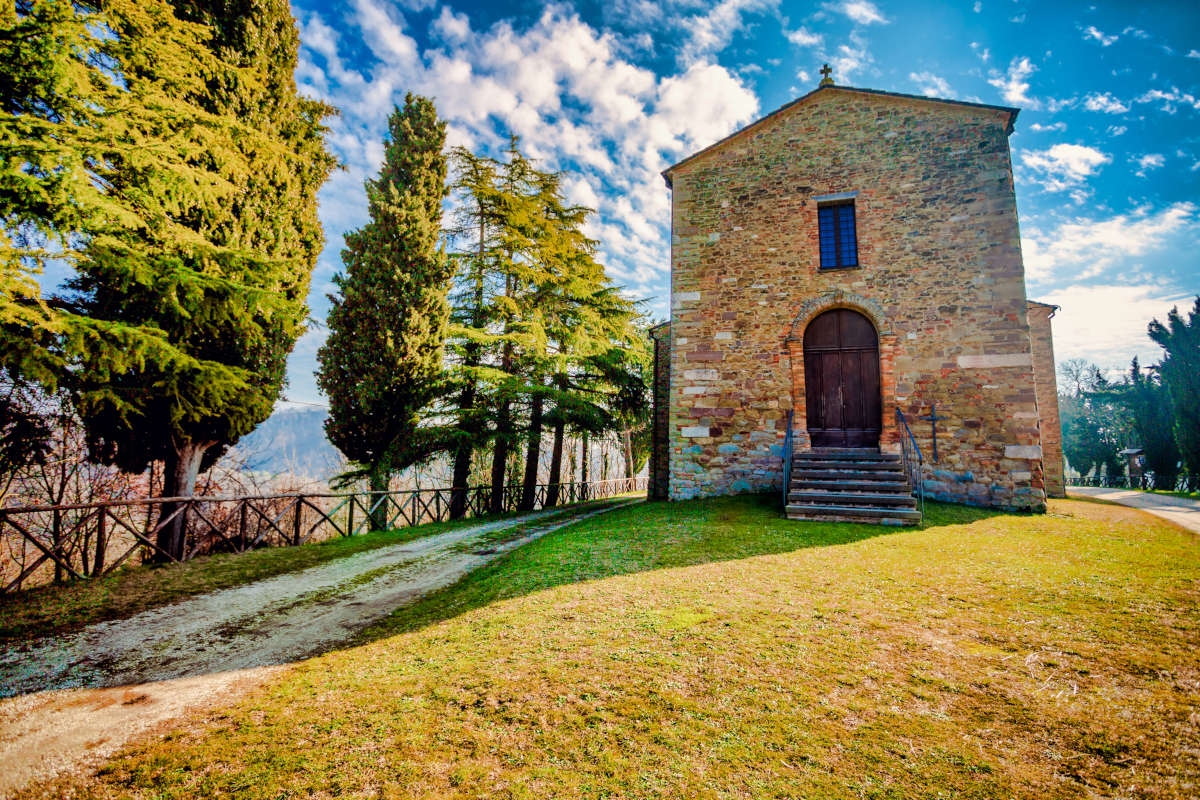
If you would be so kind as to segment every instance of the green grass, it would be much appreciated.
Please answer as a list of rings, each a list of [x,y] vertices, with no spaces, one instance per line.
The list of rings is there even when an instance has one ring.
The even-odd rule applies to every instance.
[[[458,521],[436,523],[325,541],[293,547],[264,548],[240,554],[219,554],[201,557],[181,564],[159,565],[133,565],[93,580],[79,581],[63,586],[47,586],[9,595],[0,595],[0,642],[73,631],[95,622],[127,617],[139,612],[207,592],[239,585],[314,566],[357,553],[432,535],[458,527],[486,522],[500,517],[485,517]]]
[[[1014,516],[932,504],[926,530],[787,522],[768,499],[727,499],[625,508],[547,535],[389,618],[365,635],[364,644],[301,663],[242,701],[133,747],[96,774],[31,789],[30,796],[169,798],[209,797],[948,798],[1195,797],[1200,783],[1200,661],[1200,546],[1195,535],[1132,509],[1074,501],[1053,501],[1046,516]]]

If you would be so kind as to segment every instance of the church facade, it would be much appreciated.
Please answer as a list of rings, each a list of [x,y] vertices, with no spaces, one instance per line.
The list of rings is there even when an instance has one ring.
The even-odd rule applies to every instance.
[[[790,417],[795,451],[840,447],[897,454],[910,429],[925,458],[924,490],[934,498],[1004,509],[1043,510],[1047,494],[1062,495],[1062,468],[1050,324],[1054,308],[1026,298],[1009,144],[1017,109],[835,86],[826,80],[821,87],[663,172],[672,193],[671,322],[656,328],[655,439],[651,462],[652,495],[676,499],[781,489],[784,478],[783,452]]]

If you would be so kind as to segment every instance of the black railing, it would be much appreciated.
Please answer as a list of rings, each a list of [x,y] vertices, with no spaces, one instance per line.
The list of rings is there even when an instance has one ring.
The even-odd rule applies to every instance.
[[[793,423],[793,411],[789,410],[787,414],[783,459],[783,475],[782,498],[784,509],[788,504],[788,497],[791,481],[794,442]]]
[[[1070,477],[1066,480],[1068,486],[1136,489],[1145,491],[1149,490],[1191,492],[1200,491],[1200,475],[1179,474],[1172,485],[1169,480],[1158,481],[1153,472],[1145,472],[1138,476],[1118,475],[1094,475]],[[1164,483],[1171,484],[1168,486],[1155,486]]]
[[[913,487],[914,493],[918,496],[923,525],[925,508],[923,469],[924,457],[902,411],[897,408],[895,412],[898,428],[902,429],[901,440],[902,462],[906,476]]]
[[[491,513],[491,487],[469,487],[387,492],[319,493],[220,497],[202,496],[109,501],[55,506],[0,507],[0,594],[56,580],[89,578],[110,573],[131,559],[185,561],[211,552],[241,552],[266,546],[294,546],[317,540],[358,535],[376,529],[390,529],[449,520],[452,495],[465,493],[465,517],[480,517]],[[608,498],[646,490],[647,478],[637,477],[582,483],[558,483],[555,506]],[[502,496],[502,512],[529,511],[547,507],[552,485],[537,485],[532,508],[521,508],[521,486],[506,488]],[[159,532],[181,518],[186,532],[182,559],[160,548],[157,542]]]

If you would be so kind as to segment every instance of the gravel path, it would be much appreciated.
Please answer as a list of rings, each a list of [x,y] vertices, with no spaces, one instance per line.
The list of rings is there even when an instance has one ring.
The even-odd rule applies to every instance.
[[[1173,522],[1200,534],[1200,501],[1192,499],[1125,489],[1071,486],[1067,488],[1069,494],[1092,497],[1140,509]]]
[[[195,709],[257,686],[288,663],[331,649],[390,612],[456,580],[498,556],[561,527],[638,500],[567,510],[553,510],[457,529],[423,539],[376,549],[301,571],[203,595],[125,619],[95,624],[73,634],[0,647],[0,698],[0,747],[0,797],[31,782],[96,764],[137,735]],[[488,543],[487,534],[524,525],[517,538],[498,544]]]

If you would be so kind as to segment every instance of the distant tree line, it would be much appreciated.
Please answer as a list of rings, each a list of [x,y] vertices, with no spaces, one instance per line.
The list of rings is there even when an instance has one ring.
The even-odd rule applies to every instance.
[[[412,95],[392,115],[380,174],[367,182],[369,222],[348,235],[328,321],[330,336],[319,352],[318,383],[330,399],[329,438],[358,466],[343,479],[367,478],[373,491],[383,491],[396,473],[440,455],[452,464],[452,517],[466,513],[466,489],[477,475],[489,486],[491,511],[503,510],[505,494],[519,492],[518,508],[533,508],[544,439],[550,440],[547,506],[557,504],[567,430],[583,436],[585,453],[589,436],[614,435],[621,440],[628,477],[641,468],[648,451],[647,340],[638,309],[612,286],[584,229],[591,209],[570,205],[563,195],[561,173],[539,169],[512,138],[502,158],[482,156],[460,147],[444,154],[445,128],[430,100]],[[443,201],[448,195],[453,212],[445,225],[442,220]]]
[[[1110,476],[1123,476],[1128,464],[1121,450],[1141,448],[1146,471],[1152,474],[1154,489],[1174,489],[1181,474],[1200,478],[1200,296],[1185,316],[1173,308],[1164,324],[1154,319],[1147,328],[1151,339],[1163,348],[1162,362],[1143,368],[1135,356],[1126,375],[1111,381],[1099,367],[1080,358],[1067,361],[1060,366],[1060,404],[1064,453],[1071,466],[1083,475],[1102,472]]]

